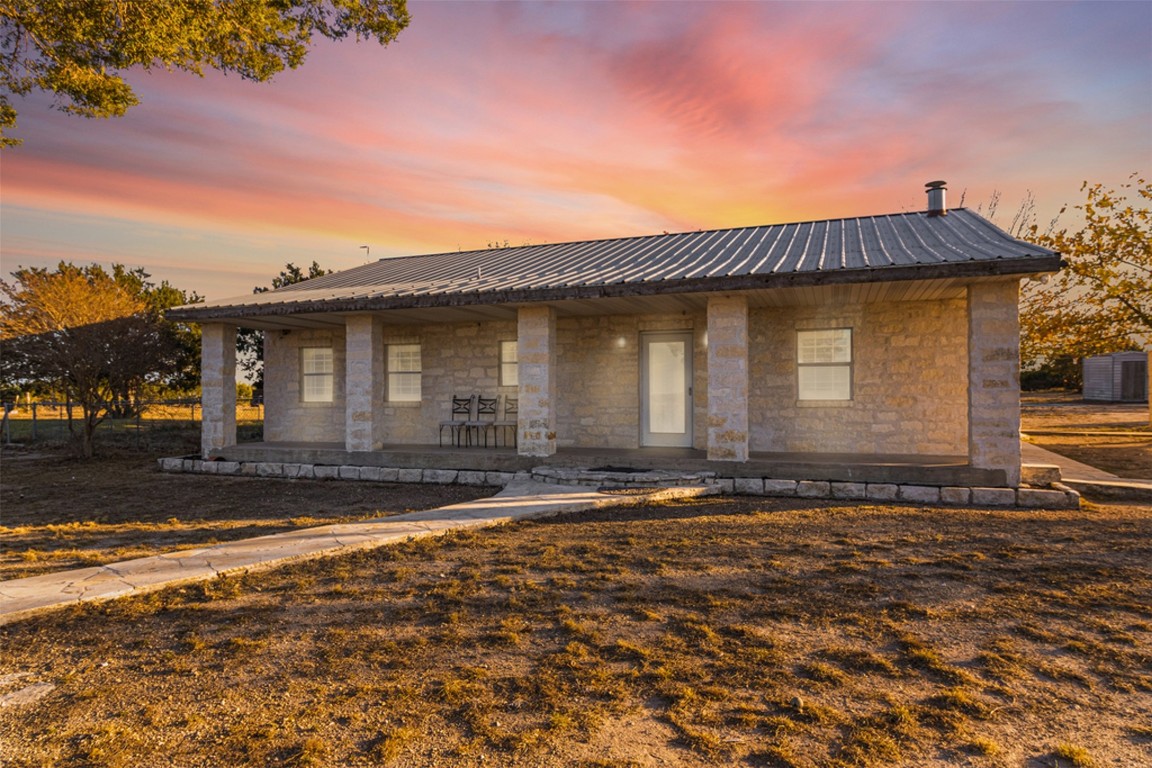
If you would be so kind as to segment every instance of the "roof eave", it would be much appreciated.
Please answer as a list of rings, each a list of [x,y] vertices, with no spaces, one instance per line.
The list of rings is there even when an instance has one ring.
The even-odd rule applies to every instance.
[[[186,306],[168,310],[165,316],[170,320],[199,322],[221,319],[292,315],[304,313],[337,313],[486,305],[503,305],[655,295],[660,294],[721,292],[874,282],[1039,274],[1059,271],[1061,264],[1060,254],[973,261],[889,266],[872,268],[729,276],[599,285],[517,289],[400,296],[380,296],[368,298],[315,300],[259,305],[240,304],[215,307]]]

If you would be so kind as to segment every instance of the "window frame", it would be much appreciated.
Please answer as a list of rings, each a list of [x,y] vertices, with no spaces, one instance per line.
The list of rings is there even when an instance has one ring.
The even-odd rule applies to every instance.
[[[420,342],[387,343],[385,352],[386,374],[386,401],[393,403],[418,403],[422,401],[422,351]],[[417,368],[413,369],[403,369],[397,367],[397,362],[394,358],[394,353],[398,352],[403,348],[415,348]],[[415,392],[406,391],[408,388],[399,385],[402,380],[409,383],[415,378]]]
[[[300,403],[332,403],[335,399],[335,361],[334,350],[331,345],[308,345],[300,348]],[[327,352],[327,370],[323,370],[324,365],[320,366],[321,370],[310,370],[317,361],[309,359],[311,354],[317,352]],[[326,386],[321,385],[318,391],[309,385],[326,381]]]
[[[499,345],[499,387],[518,387],[519,383],[518,340],[500,340]],[[506,353],[510,349],[513,356],[511,360],[507,359]],[[512,375],[508,376],[510,370]]]
[[[853,401],[855,396],[854,380],[855,354],[855,336],[853,327],[834,327],[830,328],[796,329],[796,388],[798,402],[813,403],[843,403]],[[804,360],[803,334],[826,334],[830,332],[841,332],[847,334],[847,360]],[[847,374],[847,390],[844,396],[814,396],[806,392],[804,384],[804,370],[833,369],[845,370]]]

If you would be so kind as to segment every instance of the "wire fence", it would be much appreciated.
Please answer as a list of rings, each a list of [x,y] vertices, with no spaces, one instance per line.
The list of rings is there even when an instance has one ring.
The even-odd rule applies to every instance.
[[[3,402],[3,417],[0,426],[0,440],[4,445],[50,443],[58,443],[70,440],[73,434],[83,430],[83,411],[78,403],[63,401],[37,401],[33,402]],[[159,431],[199,430],[202,419],[202,406],[197,398],[147,401],[139,403],[110,403],[111,414],[99,426],[97,433],[134,436],[138,444],[148,439],[150,434]],[[238,403],[236,411],[237,423],[243,434],[262,432],[263,418],[263,403]]]

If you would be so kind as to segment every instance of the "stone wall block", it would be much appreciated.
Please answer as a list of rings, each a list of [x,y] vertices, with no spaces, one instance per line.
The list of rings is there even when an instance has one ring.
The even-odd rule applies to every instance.
[[[397,482],[404,483],[419,483],[423,481],[423,470],[418,468],[400,468],[398,471]]]
[[[940,499],[941,503],[955,505],[967,505],[971,503],[971,489],[967,487],[944,487],[940,489]]]
[[[446,469],[425,469],[423,473],[423,482],[427,483],[442,484],[452,484],[456,482],[458,477],[458,471]]]
[[[1015,506],[1016,502],[1016,490],[1009,488],[992,488],[976,487],[971,489],[972,496],[971,503],[977,506],[1002,506],[1006,507]]]
[[[1079,498],[1074,499],[1074,503],[1070,503],[1070,497],[1062,491],[1049,489],[1019,488],[1016,492],[1016,502],[1017,506],[1028,508],[1040,508],[1059,509],[1074,508],[1079,506]]]
[[[935,504],[940,502],[941,496],[939,487],[931,486],[907,485],[899,485],[898,500],[920,503]]]
[[[765,495],[772,496],[791,497],[796,496],[797,488],[797,481],[784,479],[764,479],[764,491]]]
[[[736,477],[733,482],[735,493],[746,495],[763,495],[765,490],[764,479],[756,477]]]
[[[830,483],[826,481],[798,481],[796,490],[797,496],[809,498],[827,498],[830,494]]]
[[[850,482],[831,482],[831,492],[832,498],[841,499],[863,499],[867,497],[866,487],[866,483]]]
[[[868,500],[887,501],[893,501],[898,499],[899,495],[899,488],[896,484],[882,483],[868,483],[866,492]]]

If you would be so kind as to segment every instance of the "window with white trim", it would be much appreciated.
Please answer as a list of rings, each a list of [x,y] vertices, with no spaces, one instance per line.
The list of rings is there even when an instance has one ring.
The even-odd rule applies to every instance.
[[[387,400],[393,402],[419,402],[421,398],[421,353],[419,344],[392,344],[387,346]]]
[[[518,386],[518,341],[500,341],[500,386]]]
[[[303,402],[331,402],[333,398],[334,383],[333,368],[333,351],[331,347],[302,347],[301,352],[301,398]]]
[[[852,329],[848,328],[808,330],[797,331],[797,352],[798,400],[852,400]]]

